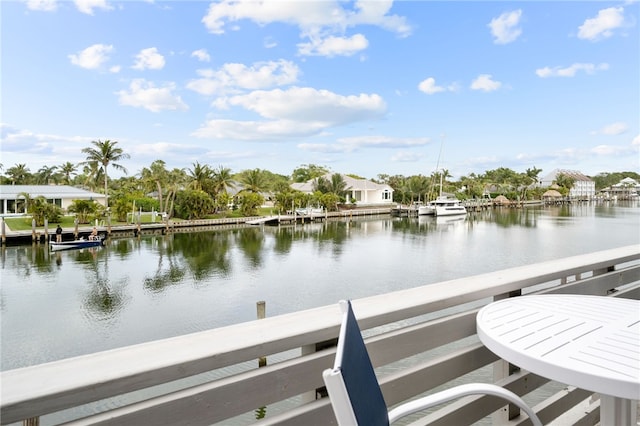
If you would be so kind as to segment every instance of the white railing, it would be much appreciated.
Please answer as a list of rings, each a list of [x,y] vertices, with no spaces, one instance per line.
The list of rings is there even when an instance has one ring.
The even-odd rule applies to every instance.
[[[0,418],[3,424],[21,421],[32,423],[58,423],[72,418],[71,424],[142,424],[167,425],[252,424],[259,418],[262,425],[326,425],[335,423],[328,399],[323,397],[321,372],[332,365],[340,318],[337,304],[49,363],[1,373]],[[501,362],[477,340],[474,318],[478,309],[494,299],[536,292],[592,294],[640,299],[640,246],[629,246],[585,255],[566,258],[354,300],[354,309],[364,333],[387,403],[391,406],[454,381],[470,380],[468,374],[493,381],[491,365],[498,360],[496,371],[504,370]],[[549,395],[538,396],[547,380],[520,370],[510,375],[498,375],[497,383],[534,400],[536,410],[545,424],[562,416],[574,416],[569,423],[591,423],[599,419],[598,401],[587,391],[563,387]],[[412,420],[412,425],[469,424],[501,409],[502,401],[489,397],[469,397]],[[258,369],[258,360],[265,356],[268,364]],[[494,423],[501,423],[500,415],[493,414]]]

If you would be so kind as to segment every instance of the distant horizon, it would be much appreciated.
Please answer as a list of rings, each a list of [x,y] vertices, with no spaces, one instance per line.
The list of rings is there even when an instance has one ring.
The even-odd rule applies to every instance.
[[[2,46],[0,153],[4,169],[25,163],[33,174],[40,168],[85,161],[81,150],[95,140],[113,140],[132,158],[122,164],[134,175],[160,158],[173,168],[188,169],[195,163],[228,167],[235,173],[257,168],[288,176],[297,167],[310,163],[373,180],[379,174],[428,176],[437,168],[446,168],[455,179],[503,167],[522,173],[528,168],[577,170],[590,177],[616,170],[640,173],[640,1],[565,2],[483,1],[250,1],[246,0],[194,1],[27,0],[1,3]],[[125,176],[117,170],[108,170],[110,178]]]

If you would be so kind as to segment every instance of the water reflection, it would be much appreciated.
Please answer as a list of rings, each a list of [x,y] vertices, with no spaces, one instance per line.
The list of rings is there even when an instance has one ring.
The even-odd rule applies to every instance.
[[[99,321],[109,321],[115,319],[120,311],[124,308],[126,300],[125,289],[127,282],[126,278],[122,278],[115,281],[110,277],[109,270],[109,263],[107,257],[107,250],[103,247],[93,247],[85,249],[75,250],[70,252],[70,257],[75,258],[75,262],[83,267],[85,272],[85,278],[84,282],[87,283],[86,289],[83,296],[84,313],[91,319]]]
[[[427,216],[416,218],[379,217],[329,221],[302,225],[248,227],[109,240],[104,247],[51,253],[45,244],[1,248],[2,285],[0,289],[2,369],[11,368],[255,319],[255,301],[268,300],[270,316],[333,303],[341,298],[358,298],[534,262],[638,243],[640,209],[636,207],[602,205],[578,205],[519,209],[509,208],[471,213],[464,217],[439,218]]]

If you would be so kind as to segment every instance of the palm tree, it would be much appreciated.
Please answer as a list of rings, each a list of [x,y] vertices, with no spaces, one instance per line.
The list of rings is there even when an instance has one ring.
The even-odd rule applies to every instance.
[[[248,170],[242,173],[240,180],[244,186],[245,190],[256,193],[265,192],[268,188],[268,183],[265,175],[263,171],[259,169],[251,169],[253,170]]]
[[[213,188],[216,194],[223,193],[227,192],[227,189],[234,188],[235,186],[231,172],[231,169],[224,167],[220,165],[217,169],[212,172]]]
[[[141,175],[143,182],[153,186],[158,195],[158,200],[160,209],[163,209],[163,187],[166,185],[168,177],[168,172],[165,167],[165,162],[162,160],[156,160],[151,165],[149,169],[143,168]]]
[[[524,178],[525,182],[523,190],[522,198],[526,200],[527,194],[527,189],[532,186],[538,183],[538,176],[542,171],[542,169],[537,169],[535,166],[531,169],[526,169]]]
[[[559,186],[559,190],[564,196],[568,195],[575,182],[575,178],[567,174],[559,173],[554,180],[555,184]]]
[[[201,165],[197,160],[193,165],[193,169],[188,169],[189,176],[192,181],[187,185],[190,189],[203,191],[208,192],[207,190],[212,186],[212,171],[208,165]]]
[[[166,212],[170,217],[172,216],[174,203],[176,195],[179,190],[183,189],[187,179],[186,173],[182,169],[174,168],[172,171],[168,172],[167,186],[167,190],[165,202],[165,207],[161,206],[162,211]]]
[[[56,172],[58,166],[43,166],[38,170],[37,175],[37,183],[40,184],[47,185],[53,180],[54,182],[58,180],[58,176]]]
[[[331,176],[330,183],[330,192],[335,194],[342,198],[346,197],[346,195],[349,191],[350,188],[347,187],[347,184],[341,174],[336,173]]]
[[[104,179],[104,172],[100,164],[96,161],[92,161],[88,162],[84,162],[85,166],[83,168],[83,175],[80,177],[82,184],[94,191],[96,187],[96,182]]]
[[[107,169],[110,163],[115,169],[122,170],[125,174],[127,173],[126,168],[115,162],[130,158],[129,154],[124,153],[122,149],[116,146],[117,141],[104,140],[106,141],[96,140],[98,141],[92,141],[93,147],[90,147],[82,149],[83,153],[87,154],[87,159],[86,163],[95,162],[101,165],[104,173],[104,181],[105,207],[108,207],[108,174]]]
[[[72,163],[67,161],[68,162],[64,163],[58,167],[60,171],[64,177],[64,181],[68,186],[71,182],[71,176],[76,174],[77,168],[77,166]]]
[[[26,164],[16,164],[16,165],[7,169],[6,174],[11,180],[12,184],[27,184],[31,176],[31,174]]]

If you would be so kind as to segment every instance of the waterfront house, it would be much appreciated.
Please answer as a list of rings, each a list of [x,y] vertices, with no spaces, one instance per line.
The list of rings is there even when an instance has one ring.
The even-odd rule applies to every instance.
[[[568,196],[569,198],[585,200],[591,199],[595,197],[595,182],[587,176],[578,171],[571,170],[555,169],[547,175],[542,178],[539,185],[544,188],[550,188],[554,183],[559,175],[564,175],[574,180],[573,186],[570,189]]]
[[[105,195],[65,185],[0,185],[0,214],[7,215],[20,214],[29,213],[25,210],[23,194],[28,194],[33,199],[41,196],[47,199],[47,201],[65,210],[72,204],[74,200],[93,200],[105,206]]]
[[[640,184],[634,178],[626,177],[618,183],[606,188],[604,188],[599,192],[607,198],[611,198],[623,200],[634,199],[638,197],[640,193]]]
[[[359,179],[345,175],[341,175],[346,184],[347,196],[346,203],[354,203],[357,207],[376,206],[383,205],[387,206],[393,204],[393,190],[389,185],[376,183],[366,179]],[[291,188],[310,194],[314,192],[315,178],[306,182],[300,183],[295,183],[291,184]],[[333,174],[327,174],[322,177],[330,181]]]

